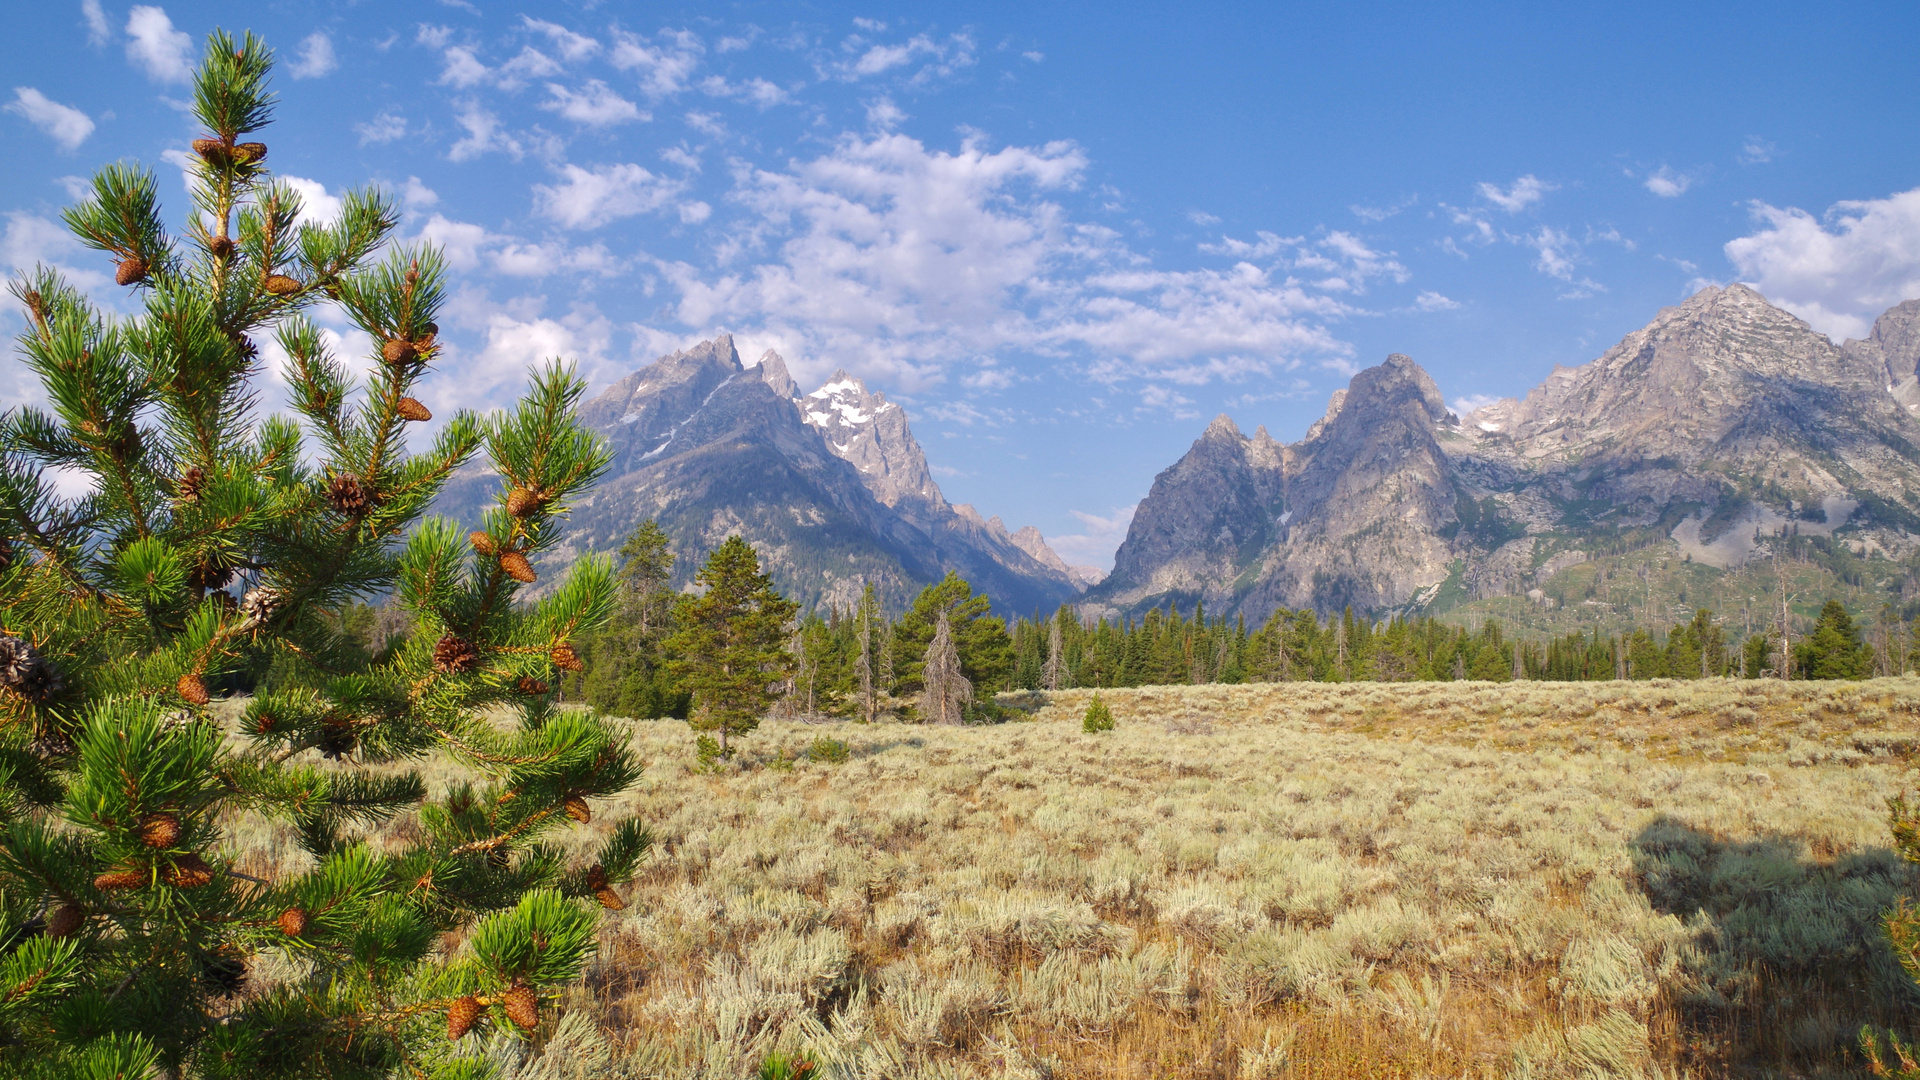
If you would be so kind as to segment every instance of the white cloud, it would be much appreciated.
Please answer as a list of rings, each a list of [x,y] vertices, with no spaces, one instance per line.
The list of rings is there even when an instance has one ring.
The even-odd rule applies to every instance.
[[[1644,181],[1644,186],[1649,192],[1664,198],[1674,198],[1684,193],[1693,184],[1693,177],[1687,174],[1678,172],[1663,164],[1659,169],[1649,174]]]
[[[1312,283],[1315,287],[1334,292],[1365,293],[1368,280],[1384,276],[1402,282],[1409,278],[1409,271],[1388,253],[1374,251],[1352,234],[1335,230],[1310,244],[1302,237],[1283,237],[1267,231],[1257,231],[1254,243],[1223,236],[1219,243],[1202,243],[1197,246],[1203,253],[1223,255],[1250,261],[1277,260],[1279,266],[1319,276]]]
[[[871,43],[859,36],[848,38],[842,45],[843,56],[820,69],[823,76],[851,82],[880,75],[909,66],[923,59],[927,62],[908,80],[910,84],[923,84],[977,63],[974,41],[965,34],[954,34],[944,41],[937,41],[926,35],[916,35],[903,43],[885,44]]]
[[[1799,208],[1778,208],[1758,201],[1752,205],[1752,216],[1765,227],[1727,243],[1724,250],[1740,277],[1777,304],[1833,337],[1865,337],[1879,313],[1907,299],[1920,297],[1920,187],[1884,199],[1838,202],[1820,220]]]
[[[739,100],[763,109],[790,102],[790,97],[786,90],[763,78],[756,77],[740,82],[731,82],[721,75],[714,75],[701,80],[700,89],[709,96]]]
[[[624,264],[601,243],[577,248],[558,242],[533,242],[492,232],[477,224],[452,220],[436,212],[421,226],[419,237],[439,247],[451,268],[462,272],[485,271],[516,278],[539,278],[561,273],[607,276],[621,270]]]
[[[624,364],[608,357],[613,324],[590,308],[578,309],[559,319],[532,311],[505,310],[481,294],[458,293],[447,306],[441,323],[453,331],[448,354],[426,377],[423,397],[435,411],[450,415],[456,407],[489,408],[524,391],[530,370],[556,358],[577,363],[580,374],[597,387],[624,373]],[[475,333],[482,339],[477,352],[460,348],[460,340]]]
[[[1356,204],[1350,205],[1349,210],[1362,220],[1372,223],[1384,221],[1417,204],[1418,196],[1408,196],[1403,199],[1388,206],[1378,207]]]
[[[866,108],[866,116],[868,123],[873,130],[880,132],[892,132],[908,117],[889,97],[883,96],[869,103]]]
[[[1222,219],[1216,215],[1199,210],[1191,210],[1186,215],[1189,221],[1201,227],[1209,227],[1220,223]]]
[[[600,43],[593,38],[576,33],[552,22],[547,22],[522,15],[523,25],[527,28],[546,35],[550,39],[563,58],[569,61],[577,61],[592,55],[600,49]]]
[[[302,200],[302,210],[298,219],[299,223],[320,226],[328,225],[337,220],[343,209],[343,200],[338,196],[330,195],[322,183],[301,177],[283,174],[278,178],[299,193]]]
[[[1769,163],[1778,155],[1778,148],[1774,142],[1750,135],[1745,141],[1736,159],[1742,164],[1751,165]]]
[[[497,116],[482,107],[474,100],[461,103],[461,111],[456,116],[456,120],[467,133],[466,137],[456,142],[449,150],[449,158],[455,162],[470,160],[488,152],[503,152],[518,161],[524,154],[519,142],[502,130]]]
[[[895,133],[844,138],[830,153],[783,170],[745,171],[730,199],[753,215],[727,233],[710,274],[685,263],[662,264],[662,271],[681,296],[675,312],[682,323],[779,336],[792,345],[783,352],[801,375],[838,365],[912,388],[941,380],[948,367],[976,368],[981,359],[1011,349],[1052,356],[1107,382],[1146,376],[1180,385],[1235,378],[1291,365],[1299,354],[1345,350],[1318,322],[1350,310],[1278,273],[1241,261],[1227,269],[1159,271],[1104,227],[1072,220],[1050,196],[1079,186],[1087,163],[1077,147],[1064,143],[988,150],[970,139],[956,152],[929,151],[921,142]]]
[[[302,40],[289,71],[293,78],[300,79],[321,77],[337,69],[338,63],[331,38],[323,32],[315,32]]]
[[[1034,63],[1040,63],[1044,61],[1045,57],[1044,53],[1037,51],[1026,51],[1021,53],[1022,57]]]
[[[1136,504],[1114,508],[1104,516],[1076,509],[1068,511],[1080,524],[1082,532],[1045,537],[1048,545],[1069,564],[1111,568],[1115,551],[1125,539],[1136,508]]]
[[[402,200],[408,208],[423,208],[435,205],[439,202],[439,194],[426,186],[417,176],[410,175],[404,185],[402,191]]]
[[[5,104],[6,111],[17,114],[49,136],[63,149],[70,151],[78,147],[96,129],[93,120],[81,110],[49,99],[35,87],[15,87],[15,101]]]
[[[400,139],[406,135],[408,127],[405,117],[388,109],[368,121],[357,124],[353,128],[359,136],[361,145],[388,143]]]
[[[1509,213],[1517,213],[1527,207],[1543,200],[1546,193],[1558,186],[1541,181],[1531,173],[1517,179],[1510,187],[1503,189],[1493,183],[1481,182],[1477,189],[1482,198]]]
[[[1438,292],[1428,290],[1424,290],[1419,293],[1414,302],[1414,308],[1423,312],[1433,312],[1459,309],[1462,305],[1457,301],[1451,299]]]
[[[160,7],[142,5],[131,8],[125,30],[130,39],[126,47],[129,60],[144,70],[150,79],[159,82],[185,82],[191,79],[190,59],[192,44],[187,34],[176,30],[164,10]]]
[[[443,54],[444,67],[438,82],[458,88],[469,88],[486,81],[492,73],[476,56],[470,48],[463,46],[454,46],[446,49]]]
[[[1493,404],[1501,400],[1498,396],[1485,394],[1468,394],[1456,398],[1450,405],[1453,412],[1463,418],[1480,409]]]
[[[515,89],[525,84],[525,80],[532,78],[544,78],[558,74],[563,70],[560,64],[531,46],[525,46],[516,56],[502,65],[496,73],[498,84],[504,89]]]
[[[555,83],[547,83],[550,100],[542,104],[541,108],[558,112],[562,117],[587,127],[603,127],[652,117],[641,112],[634,103],[623,98],[599,79],[588,81],[581,91],[575,92]]]
[[[621,218],[660,210],[670,205],[683,186],[680,182],[656,175],[636,164],[619,164],[586,169],[569,163],[560,168],[561,183],[553,185],[535,185],[533,189],[536,212],[570,228],[579,229],[596,227]]]
[[[609,61],[621,71],[638,71],[642,89],[649,98],[656,100],[678,94],[686,88],[704,53],[704,47],[697,35],[683,31],[661,31],[658,36],[662,43],[657,46],[631,34],[617,32]]]
[[[105,45],[112,35],[111,26],[99,0],[82,0],[81,9],[87,26],[89,43],[96,46]]]

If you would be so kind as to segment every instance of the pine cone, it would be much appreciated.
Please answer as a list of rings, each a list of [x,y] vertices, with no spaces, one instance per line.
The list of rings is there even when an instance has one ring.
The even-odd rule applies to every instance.
[[[10,539],[4,536],[0,536],[0,571],[4,571],[12,563],[14,555],[14,548]]]
[[[187,469],[176,485],[176,497],[183,502],[191,502],[197,500],[202,490],[205,480],[204,470],[197,465]]]
[[[357,478],[348,474],[340,474],[329,478],[326,494],[327,499],[338,512],[356,517],[365,512],[372,500],[370,495]]]
[[[203,558],[194,565],[187,575],[188,584],[195,589],[221,590],[231,583],[235,575],[235,568],[217,565],[208,558]]]
[[[592,818],[592,813],[589,805],[584,798],[577,795],[569,795],[563,801],[564,810],[568,817],[577,822],[585,824],[590,822]]]
[[[317,745],[323,755],[332,760],[337,760],[353,750],[357,742],[357,737],[351,725],[343,719],[333,718],[322,724]]]
[[[523,676],[518,680],[517,689],[521,694],[535,697],[545,695],[548,691],[548,685],[544,682],[528,676]]]
[[[276,296],[288,296],[300,290],[301,286],[297,280],[289,276],[276,274],[268,276],[265,280],[264,287],[267,292]]]
[[[525,1031],[531,1031],[537,1028],[539,1020],[538,999],[533,989],[521,983],[517,983],[503,995],[501,1000],[509,1019],[518,1027]]]
[[[471,994],[455,999],[448,1008],[448,1016],[447,1031],[449,1040],[458,1041],[473,1027],[481,1012],[480,1004]]]
[[[290,937],[301,937],[307,928],[309,921],[307,913],[302,908],[294,907],[282,912],[278,918],[277,923],[282,932]]]
[[[69,936],[82,927],[86,920],[85,909],[77,903],[69,901],[58,907],[48,922],[46,932],[52,938],[61,939]]]
[[[533,583],[537,576],[524,554],[516,551],[509,551],[500,556],[500,566],[508,576],[522,583]]]
[[[497,550],[496,544],[488,533],[476,530],[469,535],[470,544],[477,552],[484,556],[493,556]]]
[[[415,422],[424,422],[432,419],[432,414],[423,404],[413,397],[403,397],[397,404],[396,411],[403,419]]]
[[[479,653],[474,644],[457,635],[450,633],[442,637],[434,646],[434,665],[437,670],[447,673],[469,673],[478,667]]]
[[[418,351],[413,342],[400,338],[394,338],[387,341],[382,348],[382,356],[388,364],[398,366],[413,362],[418,356]]]
[[[62,678],[26,640],[10,636],[0,636],[0,684],[31,701],[42,702],[56,694],[65,686]]]
[[[143,886],[149,881],[148,871],[136,868],[123,868],[117,870],[109,871],[96,876],[93,883],[95,888],[103,890],[114,890],[136,888]]]
[[[276,590],[262,586],[247,590],[240,603],[240,610],[253,624],[263,623],[272,617],[284,602],[284,596]]]
[[[150,847],[163,849],[172,847],[179,839],[181,832],[181,825],[178,817],[170,813],[161,812],[147,815],[142,819],[138,828],[138,834],[142,842]]]
[[[244,988],[247,980],[247,968],[243,958],[229,954],[217,954],[203,957],[201,961],[201,979],[217,993],[227,995],[239,994]]]
[[[522,487],[517,487],[509,493],[506,503],[506,508],[513,517],[523,519],[537,513],[548,501],[546,495],[538,489],[530,489]]]
[[[267,155],[267,145],[260,142],[237,143],[233,148],[233,155],[236,161],[251,164],[257,164],[264,160]]]
[[[210,253],[217,257],[222,259],[230,257],[236,249],[236,244],[232,239],[222,236],[216,236],[209,240],[207,246]]]
[[[176,689],[182,699],[195,706],[203,706],[209,703],[210,696],[198,674],[188,672],[179,677],[176,683]]]
[[[214,164],[219,164],[227,161],[230,155],[228,145],[221,140],[210,138],[200,138],[192,141],[191,146],[194,152],[207,162]]]
[[[195,889],[211,883],[213,876],[213,870],[198,854],[190,852],[176,858],[169,867],[162,871],[161,878],[166,884],[183,889]]]
[[[623,899],[610,886],[603,866],[596,864],[587,873],[587,885],[597,901],[608,910],[623,910],[626,905]]]
[[[553,646],[550,652],[550,659],[560,669],[571,672],[579,672],[584,670],[584,665],[569,642],[562,642]]]
[[[130,256],[117,263],[115,279],[119,286],[130,286],[145,280],[148,275],[150,267],[147,261],[137,256]]]

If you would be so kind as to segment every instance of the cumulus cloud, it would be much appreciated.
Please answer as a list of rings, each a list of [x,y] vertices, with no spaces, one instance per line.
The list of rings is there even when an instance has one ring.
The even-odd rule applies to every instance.
[[[1781,208],[1757,201],[1751,205],[1752,216],[1761,227],[1754,233],[1728,242],[1724,249],[1740,277],[1771,300],[1833,338],[1865,337],[1879,313],[1907,299],[1920,297],[1920,187],[1888,198],[1839,202],[1820,219],[1799,208]]]
[[[652,118],[630,101],[622,97],[601,80],[592,79],[578,93],[556,83],[547,83],[550,99],[540,107],[555,112],[565,118],[586,127],[604,127],[632,121]]]
[[[343,209],[343,200],[338,196],[329,194],[323,184],[317,181],[291,175],[281,175],[280,179],[294,189],[301,196],[302,208],[298,223],[319,226],[329,225],[337,220]]]
[[[131,8],[125,30],[130,40],[126,47],[129,60],[144,70],[150,79],[159,82],[185,82],[191,79],[191,41],[187,34],[175,29],[163,8],[142,5]]]
[[[1081,532],[1046,537],[1047,544],[1069,564],[1110,568],[1116,550],[1125,539],[1137,504],[1110,509],[1106,514],[1098,514],[1076,509],[1068,511],[1080,524]]]
[[[487,81],[491,73],[470,48],[463,46],[452,46],[444,50],[443,57],[443,68],[439,83],[460,88],[470,88]]]
[[[1684,193],[1693,184],[1693,178],[1687,174],[1675,171],[1669,166],[1664,165],[1648,175],[1644,182],[1644,187],[1653,194],[1665,198],[1674,198]]]
[[[563,272],[604,276],[618,271],[623,264],[601,243],[575,248],[559,242],[535,242],[492,232],[477,224],[452,220],[436,212],[421,226],[420,237],[440,247],[450,266],[459,271],[489,270],[504,276],[520,278],[540,278]]]
[[[1433,312],[1459,309],[1462,305],[1458,302],[1447,297],[1440,293],[1429,290],[1423,290],[1417,296],[1413,305],[1415,309],[1424,312]]]
[[[535,185],[533,189],[536,212],[569,228],[579,229],[596,227],[621,218],[657,211],[671,205],[683,186],[677,181],[656,175],[639,165],[630,163],[588,168],[568,164],[559,168],[560,182],[552,185]]]
[[[34,87],[15,87],[15,101],[5,104],[6,110],[22,117],[53,139],[64,150],[71,151],[79,146],[95,129],[94,121],[82,110],[51,100]]]
[[[1477,190],[1482,198],[1510,214],[1516,213],[1543,200],[1547,192],[1554,190],[1558,186],[1542,181],[1531,173],[1518,178],[1511,186],[1504,189],[1493,183],[1485,182],[1478,183]]]
[[[1751,135],[1743,143],[1742,148],[1736,158],[1741,164],[1750,165],[1770,163],[1778,153],[1778,147],[1773,142]]]
[[[558,318],[538,312],[538,298],[505,308],[480,294],[465,293],[456,295],[445,309],[442,325],[453,330],[448,357],[426,376],[425,387],[437,408],[489,408],[524,391],[530,369],[556,358],[576,364],[580,374],[592,385],[602,385],[623,373],[624,364],[609,355],[613,325],[592,308],[581,308]],[[478,349],[463,348],[461,342],[471,336],[479,337]]]
[[[455,117],[457,123],[467,132],[466,136],[453,144],[449,151],[450,159],[457,162],[471,160],[489,152],[501,152],[516,160],[520,160],[524,152],[519,142],[503,130],[498,117],[473,100],[460,103],[461,110]]]
[[[389,143],[407,135],[408,125],[405,117],[388,109],[368,121],[356,124],[353,129],[360,136],[360,145]]]
[[[845,136],[828,154],[778,170],[744,171],[730,199],[751,215],[730,229],[710,273],[685,263],[662,263],[662,271],[680,296],[675,315],[688,326],[728,325],[779,336],[793,343],[787,357],[801,373],[838,364],[912,387],[939,381],[947,370],[1011,348],[1055,356],[1106,382],[1139,377],[1179,385],[1243,376],[1295,364],[1297,355],[1344,350],[1322,324],[1351,310],[1274,269],[1241,258],[1225,268],[1158,270],[1106,228],[1072,219],[1055,199],[1081,184],[1087,161],[1077,147],[1064,143],[990,150],[970,139],[955,152],[935,151],[904,135]],[[1313,253],[1353,272],[1352,256],[1376,254],[1344,235]]]
[[[689,31],[663,31],[656,36],[657,44],[624,32],[616,32],[609,60],[617,70],[636,72],[644,94],[655,100],[673,96],[686,89],[704,54],[704,46],[698,37]]]
[[[1267,231],[1257,231],[1255,241],[1245,241],[1224,235],[1218,243],[1206,242],[1198,245],[1199,251],[1251,261],[1277,260],[1279,266],[1315,276],[1312,286],[1331,292],[1365,293],[1369,280],[1382,277],[1401,282],[1408,280],[1410,272],[1389,253],[1377,252],[1351,233],[1335,230],[1310,243],[1305,237],[1283,237]]]
[[[321,77],[337,69],[338,63],[331,38],[323,32],[314,32],[301,41],[293,62],[288,69],[293,78],[302,79]]]
[[[87,26],[89,43],[96,46],[105,45],[112,35],[111,26],[99,0],[82,0],[82,14]]]
[[[963,33],[957,33],[940,42],[925,34],[914,36],[901,43],[874,43],[859,35],[846,39],[841,46],[841,55],[823,64],[819,72],[825,77],[852,82],[881,75],[917,64],[921,65],[908,80],[910,84],[921,84],[950,75],[977,62],[976,46],[971,37]]]
[[[546,35],[553,43],[555,48],[566,61],[577,61],[587,58],[599,50],[601,44],[593,38],[573,32],[555,23],[535,19],[530,16],[522,15],[523,24],[527,29]]]

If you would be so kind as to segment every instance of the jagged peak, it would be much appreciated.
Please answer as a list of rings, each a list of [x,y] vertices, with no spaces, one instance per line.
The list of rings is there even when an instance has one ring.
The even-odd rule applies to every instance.
[[[1215,417],[1202,434],[1202,439],[1225,439],[1240,440],[1244,438],[1234,421],[1224,412]]]
[[[986,527],[997,534],[1003,536],[1009,536],[1008,531],[1002,518],[996,514],[988,519],[986,523]]]
[[[844,368],[836,369],[821,387],[806,396],[811,398],[836,397],[849,392],[855,392],[865,397],[869,392],[863,380],[847,372]]]
[[[762,356],[757,365],[763,381],[783,398],[793,399],[798,395],[798,388],[783,358],[776,351],[769,349]]]

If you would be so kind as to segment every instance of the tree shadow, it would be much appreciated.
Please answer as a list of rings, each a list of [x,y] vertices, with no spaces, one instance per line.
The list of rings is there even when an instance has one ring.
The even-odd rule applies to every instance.
[[[876,757],[888,751],[901,748],[922,749],[925,745],[924,739],[918,736],[901,738],[855,746],[852,747],[852,758],[869,758]]]
[[[1881,914],[1913,891],[1920,875],[1890,848],[1878,847],[1837,856],[1812,849],[1800,838],[1774,835],[1734,843],[1664,815],[1645,827],[1630,845],[1637,878],[1653,909],[1684,921],[1692,935],[1667,999],[1689,1067],[1746,1076],[1811,1075],[1858,1068],[1857,1037],[1863,1023],[1909,1029],[1920,1007],[1920,994],[1881,935]]]

